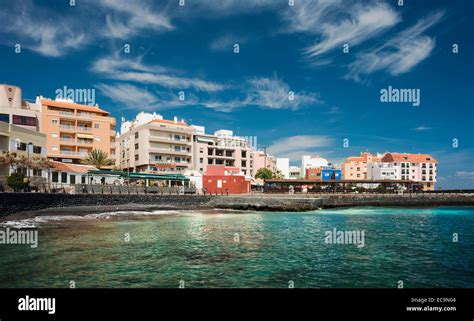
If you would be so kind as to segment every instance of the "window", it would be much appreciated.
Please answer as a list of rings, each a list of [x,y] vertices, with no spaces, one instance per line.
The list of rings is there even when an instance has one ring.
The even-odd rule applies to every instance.
[[[76,182],[76,176],[72,174],[70,176],[70,184],[75,184]]]
[[[86,184],[86,176],[82,175],[84,176],[81,176],[81,182],[82,184]]]
[[[9,117],[9,115],[7,114],[0,114],[0,121],[3,122],[8,123],[10,122]]]
[[[27,147],[26,143],[17,142],[17,150],[26,151],[27,149]]]
[[[94,124],[94,128],[98,129],[99,127],[100,129],[100,125],[98,124]]]
[[[57,151],[58,150],[58,146],[56,145],[52,145],[52,149],[53,151]]]
[[[58,133],[56,132],[52,132],[54,133],[51,133],[52,138],[57,138],[58,137]]]
[[[61,173],[61,183],[67,183],[67,173]]]
[[[33,169],[33,176],[40,177],[42,176],[42,170],[40,169]]]
[[[137,142],[135,145],[135,150],[138,150],[139,149],[139,145]]]
[[[53,119],[52,118],[51,123],[54,125],[58,124],[58,120],[57,119]]]
[[[135,155],[135,161],[138,161],[139,159],[139,155]]]
[[[135,139],[138,139],[139,137],[139,132],[136,132],[135,135]]]
[[[53,183],[57,183],[58,181],[58,172],[52,172],[52,181]]]
[[[19,125],[32,126],[36,126],[36,118],[32,117],[22,116],[17,115],[13,115],[13,124]]]
[[[203,153],[203,148],[200,148],[200,151],[198,152]]]
[[[181,162],[181,158],[180,157],[176,157],[174,158],[175,162]]]
[[[200,158],[200,163],[202,164],[204,160],[202,159],[204,158]]]
[[[42,148],[39,146],[33,146],[33,153],[37,154],[41,154],[41,152]]]

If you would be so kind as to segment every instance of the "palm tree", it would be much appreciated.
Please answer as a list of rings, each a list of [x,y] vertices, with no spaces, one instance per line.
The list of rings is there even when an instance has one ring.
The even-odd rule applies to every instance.
[[[90,153],[89,151],[88,157],[84,159],[80,162],[87,165],[91,165],[99,169],[103,168],[102,167],[114,165],[114,161],[113,160],[108,158],[108,154],[100,149],[96,149],[94,148]]]

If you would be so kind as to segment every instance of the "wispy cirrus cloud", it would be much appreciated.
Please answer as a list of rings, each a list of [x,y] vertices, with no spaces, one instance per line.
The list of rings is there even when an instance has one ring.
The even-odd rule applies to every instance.
[[[133,58],[123,58],[117,54],[100,58],[93,62],[91,70],[103,77],[118,81],[127,81],[145,84],[152,84],[159,85],[165,88],[180,89],[187,89],[192,88],[196,90],[210,92],[220,91],[226,89],[226,86],[220,83],[209,81],[199,78],[182,76],[177,74],[173,69],[157,65],[147,65],[142,62],[143,57]]]
[[[358,81],[364,81],[363,77],[378,71],[385,70],[393,76],[396,76],[410,71],[422,61],[429,57],[435,46],[435,39],[423,34],[426,30],[442,20],[444,13],[443,11],[437,11],[421,19],[414,25],[406,29],[399,33],[384,44],[357,55],[356,60],[349,65],[349,71],[346,78]]]
[[[179,108],[194,105],[200,105],[199,101],[195,95],[191,94],[187,95],[185,100],[180,100],[177,94],[170,91],[166,91],[146,88],[125,83],[120,83],[108,84],[100,83],[95,86],[101,93],[104,96],[119,104],[123,109],[132,109],[152,111]]]
[[[234,44],[238,43],[239,45],[244,44],[248,41],[247,37],[238,36],[233,34],[226,34],[215,39],[211,42],[210,47],[213,50],[217,51],[221,51],[228,50],[230,53],[233,49]]]
[[[174,27],[171,21],[172,19],[169,7],[162,5],[157,7],[157,2],[146,0],[134,1],[136,0],[95,0],[88,3],[98,7],[106,12],[105,19],[105,27],[99,31],[103,37],[110,38],[126,39],[130,37],[146,31],[151,31],[155,32],[172,30]]]
[[[25,1],[11,2],[0,11],[0,21],[2,21],[2,28],[0,28],[0,41],[5,44],[18,43],[24,48],[31,50],[41,55],[51,57],[58,57],[75,50],[89,43],[91,39],[87,36],[83,26],[77,22],[77,20],[68,15],[62,15],[52,10],[38,6],[33,1]]]
[[[427,131],[433,129],[430,127],[425,126],[421,125],[423,126],[419,126],[411,129],[414,131]]]
[[[320,95],[316,93],[292,90],[288,84],[275,75],[272,77],[258,77],[248,80],[248,85],[246,91],[247,96],[244,101],[246,105],[254,105],[272,109],[289,109],[296,110],[304,106],[320,103]],[[294,91],[293,92],[293,96],[289,95],[290,91]]]
[[[357,45],[378,35],[397,24],[400,20],[399,16],[388,4],[381,2],[370,2],[362,4],[349,1],[331,0],[320,0],[318,1],[304,1],[296,3],[293,7],[283,12],[283,18],[288,24],[288,31],[293,32],[301,32],[320,37],[319,41],[314,44],[307,46],[304,50],[305,55],[315,64],[319,65],[328,63],[332,60],[329,58],[321,58],[321,56],[337,48],[342,50],[342,45],[347,43],[351,46]]]

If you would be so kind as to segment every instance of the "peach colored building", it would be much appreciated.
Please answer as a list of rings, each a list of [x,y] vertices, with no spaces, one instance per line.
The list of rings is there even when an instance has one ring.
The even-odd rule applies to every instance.
[[[109,116],[109,112],[101,109],[97,106],[93,106],[77,104],[66,100],[52,100],[39,97],[36,100],[42,105],[41,117],[42,127],[42,132],[46,134],[47,138],[47,158],[57,161],[71,163],[80,163],[81,159],[85,158],[92,149],[96,148],[108,153],[110,158],[115,159],[116,155],[115,138],[116,135],[115,128],[116,123],[115,118]]]
[[[267,168],[274,172],[276,171],[276,158],[263,151],[253,151],[253,174],[254,178],[260,168]]]
[[[346,158],[342,166],[342,171],[343,179],[348,180],[368,180],[368,168],[367,164],[369,163],[380,162],[382,155],[373,155],[368,152],[361,152],[360,156],[350,157]]]
[[[193,128],[183,121],[179,121],[176,117],[172,120],[164,120],[161,115],[141,112],[136,116],[135,120],[123,122],[121,126],[121,131],[119,139],[119,156],[118,163],[121,169],[138,172],[165,173],[182,173],[192,168],[192,140]]]

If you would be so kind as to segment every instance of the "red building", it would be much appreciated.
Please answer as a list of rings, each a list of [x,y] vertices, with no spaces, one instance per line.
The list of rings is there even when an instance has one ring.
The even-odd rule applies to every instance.
[[[314,180],[321,181],[322,179],[322,168],[320,167],[316,167],[318,168],[308,168],[306,169],[305,178],[307,180]]]
[[[207,191],[209,193],[216,194],[239,194],[246,193],[250,192],[250,180],[247,180],[245,176],[240,172],[239,168],[222,166],[223,165],[208,165],[206,171],[206,172],[203,176],[203,186]]]

